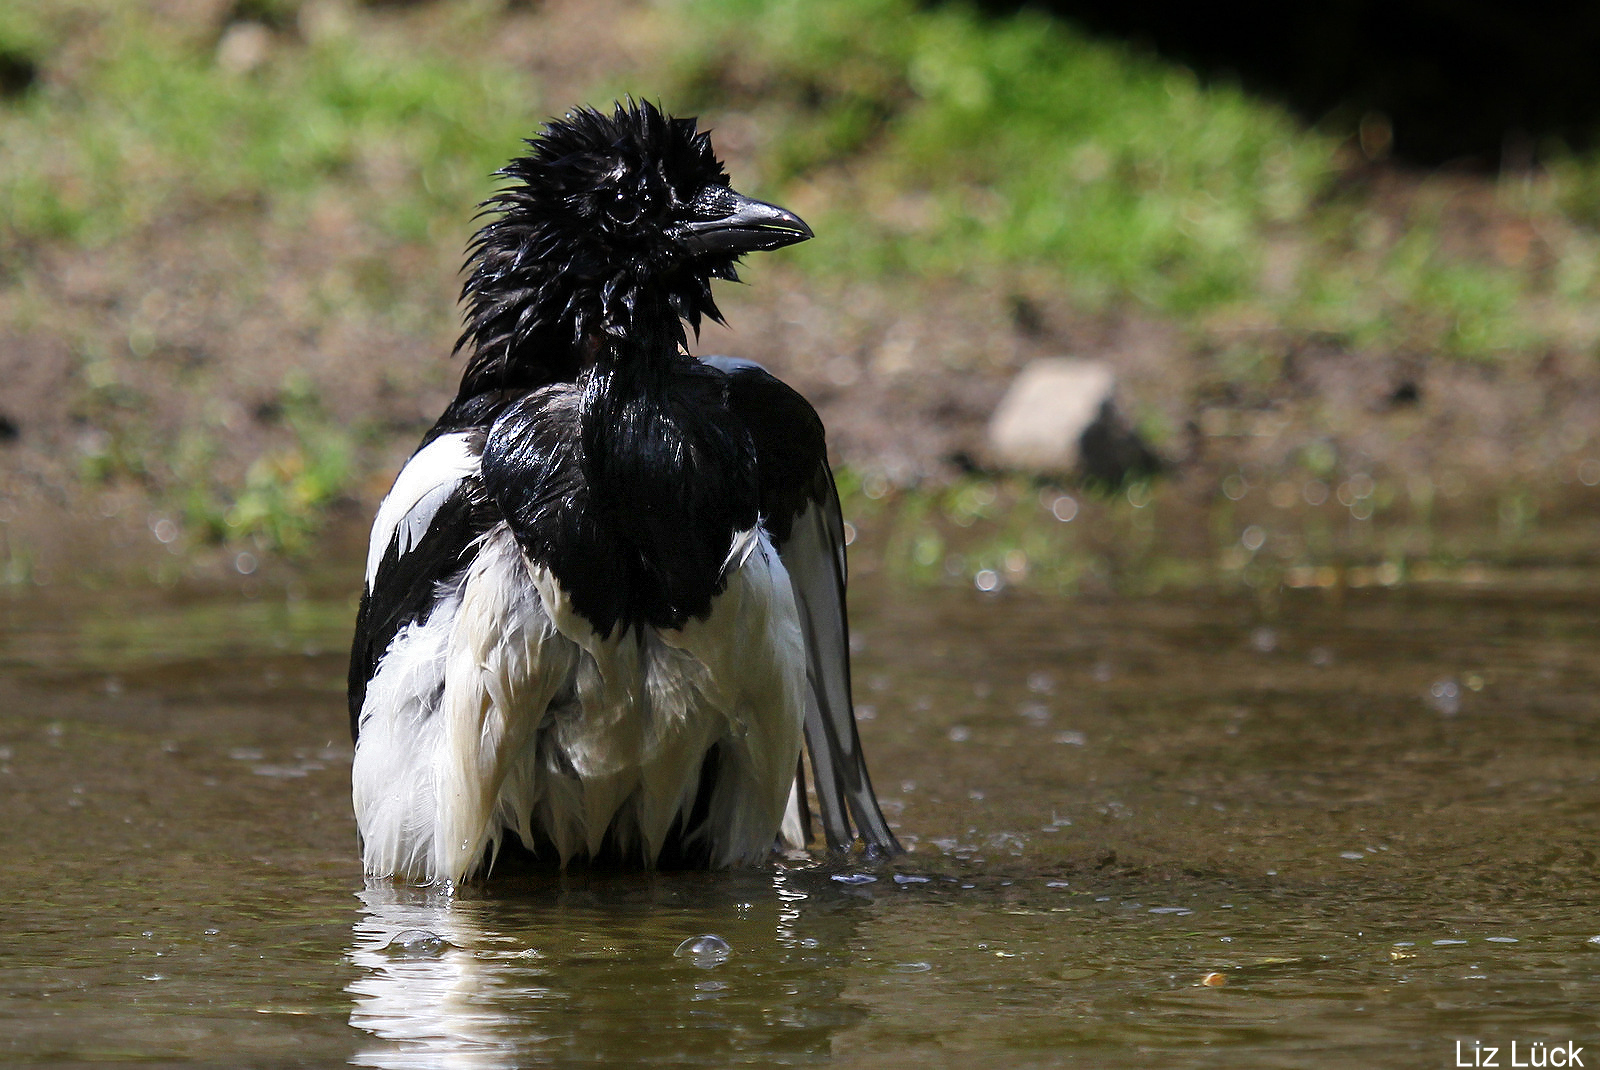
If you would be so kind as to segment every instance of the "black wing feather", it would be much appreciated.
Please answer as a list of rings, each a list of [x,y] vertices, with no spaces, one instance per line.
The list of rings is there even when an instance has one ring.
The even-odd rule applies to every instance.
[[[713,356],[704,360],[729,376],[728,405],[744,422],[756,449],[761,513],[764,525],[791,576],[807,644],[809,697],[804,731],[824,836],[830,849],[847,849],[858,835],[872,852],[894,853],[901,850],[878,806],[862,752],[851,699],[844,531],[838,496],[826,457],[825,430],[814,409],[800,394],[751,361]],[[802,774],[799,784],[803,800],[806,786]]]

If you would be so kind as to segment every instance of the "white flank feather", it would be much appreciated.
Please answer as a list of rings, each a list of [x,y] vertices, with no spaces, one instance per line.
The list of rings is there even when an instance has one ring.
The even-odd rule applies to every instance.
[[[436,711],[444,683],[446,655],[460,605],[460,586],[444,593],[428,617],[401,630],[392,641],[366,691],[352,770],[353,804],[362,840],[363,863],[366,874],[426,883],[431,873],[431,847],[436,813],[433,762],[442,745],[441,724]]]

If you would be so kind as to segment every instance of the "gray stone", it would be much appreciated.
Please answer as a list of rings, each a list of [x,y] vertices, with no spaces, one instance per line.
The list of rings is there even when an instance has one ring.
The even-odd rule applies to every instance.
[[[987,441],[990,460],[1000,467],[1054,474],[1081,473],[1106,483],[1119,484],[1131,477],[1152,473],[1160,468],[1159,459],[1139,440],[1115,404],[1116,379],[1110,365],[1097,361],[1060,358],[1039,359],[1025,366],[1013,381],[989,421]]]

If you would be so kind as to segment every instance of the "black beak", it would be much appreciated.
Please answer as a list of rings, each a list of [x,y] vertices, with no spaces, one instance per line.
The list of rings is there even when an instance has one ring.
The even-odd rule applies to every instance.
[[[809,239],[814,235],[806,223],[792,213],[780,207],[748,198],[729,190],[716,201],[716,208],[725,213],[714,219],[692,221],[684,224],[682,243],[694,252],[717,252],[737,254],[754,251],[770,251]]]

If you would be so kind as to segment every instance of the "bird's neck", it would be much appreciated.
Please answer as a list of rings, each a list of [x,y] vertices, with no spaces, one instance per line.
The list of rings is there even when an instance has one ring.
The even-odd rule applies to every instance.
[[[632,364],[636,355],[676,354],[684,345],[685,335],[676,301],[665,286],[624,274],[613,278],[576,278],[558,271],[538,284],[513,286],[502,280],[469,296],[473,307],[465,340],[475,344],[460,385],[457,402],[491,393],[516,395],[557,382],[573,382],[609,350],[614,351],[618,362]]]
[[[630,339],[605,338],[592,366],[581,373],[578,430],[586,481],[595,502],[603,511],[648,528],[659,522],[675,530],[695,529],[698,541],[722,554],[732,533],[755,522],[754,458],[747,434],[726,407],[724,377],[680,348],[676,338],[661,331],[642,331]]]

